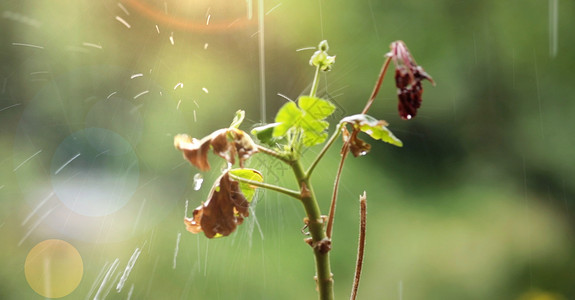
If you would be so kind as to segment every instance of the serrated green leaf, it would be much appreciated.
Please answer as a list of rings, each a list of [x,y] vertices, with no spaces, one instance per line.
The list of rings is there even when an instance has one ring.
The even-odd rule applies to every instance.
[[[323,143],[326,139],[327,139],[328,135],[326,132],[318,133],[313,132],[309,132],[304,136],[303,140],[303,144],[308,147]]]
[[[403,143],[386,127],[388,125],[385,121],[376,119],[368,115],[362,114],[355,115],[346,117],[339,122],[342,123],[348,123],[353,124],[357,127],[363,132],[369,135],[374,139],[383,141],[399,147],[403,147]]]
[[[282,106],[276,115],[275,122],[280,124],[274,128],[273,137],[280,137],[285,135],[289,129],[298,124],[300,119],[302,115],[302,111],[298,108],[295,102],[290,101]]]
[[[360,125],[360,130],[366,133],[376,140],[381,140],[399,147],[402,147],[403,145],[402,141],[395,137],[393,133],[385,126],[381,125],[373,126],[367,125],[363,124],[365,125]]]
[[[322,143],[327,139],[327,134],[325,131],[330,124],[323,120],[331,115],[335,110],[335,106],[327,100],[314,97],[303,96],[298,99],[298,104],[291,102],[286,103],[278,112],[275,121],[278,125],[274,127],[273,137],[281,137],[285,135],[290,128],[301,128],[303,135],[303,144],[308,147]]]
[[[304,145],[310,147],[321,143],[325,141],[327,137],[327,133],[324,131],[329,127],[329,123],[325,121],[316,119],[309,115],[304,115],[300,122],[300,127],[303,129],[304,135],[303,141]]]
[[[300,126],[303,130],[304,136],[303,141],[304,145],[310,147],[324,142],[327,138],[327,134],[325,131],[329,126],[328,122],[324,121],[324,119],[331,115],[335,110],[335,106],[327,100],[314,97],[303,96],[298,99],[298,103],[303,112],[303,115],[300,122]]]
[[[318,120],[322,120],[328,117],[334,112],[336,107],[329,101],[324,99],[313,97],[303,96],[298,99],[298,103],[299,107],[303,110],[306,115],[309,115]]]
[[[246,179],[252,181],[263,182],[263,177],[259,171],[252,169],[242,168],[244,169],[233,169],[229,171],[232,175]],[[256,191],[256,187],[247,183],[239,182],[239,187],[244,196],[248,202],[252,201]]]

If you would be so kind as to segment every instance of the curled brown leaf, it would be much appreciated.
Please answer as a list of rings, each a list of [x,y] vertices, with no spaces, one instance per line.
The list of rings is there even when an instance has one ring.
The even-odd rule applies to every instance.
[[[243,219],[249,215],[248,207],[249,203],[239,188],[239,183],[231,179],[227,171],[218,179],[212,189],[208,200],[194,210],[192,218],[185,218],[184,222],[188,231],[195,233],[203,232],[209,238],[221,236],[227,236],[233,232],[237,226],[243,223]]]
[[[185,134],[178,134],[174,139],[174,146],[183,153],[185,159],[201,170],[205,171],[210,169],[210,166],[208,162],[207,155],[210,148],[210,143],[204,139],[200,141]]]
[[[233,165],[236,160],[236,155],[239,159],[239,165],[243,168],[245,162],[253,153],[257,152],[257,147],[248,134],[241,130],[234,128],[224,128],[216,131],[201,140],[194,139],[184,134],[177,135],[174,140],[174,144],[177,149],[183,152],[184,158],[202,171],[206,171],[210,169],[207,154],[211,148],[215,154],[223,158]]]
[[[366,142],[362,140],[358,137],[359,129],[355,129],[350,133],[345,126],[342,129],[343,142],[349,142],[349,151],[356,157],[366,155],[371,150],[371,145]],[[346,151],[345,146],[341,151]]]

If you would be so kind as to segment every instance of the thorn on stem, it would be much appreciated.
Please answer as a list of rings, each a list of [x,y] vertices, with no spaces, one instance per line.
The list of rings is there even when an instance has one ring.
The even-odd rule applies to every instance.
[[[325,254],[329,252],[331,249],[331,240],[327,238],[325,238],[319,241],[315,242],[313,240],[311,237],[307,237],[309,238],[304,239],[305,242],[313,248],[313,249],[321,254]]]
[[[301,196],[302,199],[311,197],[311,192],[307,186],[305,182],[301,182],[301,188],[300,192]]]

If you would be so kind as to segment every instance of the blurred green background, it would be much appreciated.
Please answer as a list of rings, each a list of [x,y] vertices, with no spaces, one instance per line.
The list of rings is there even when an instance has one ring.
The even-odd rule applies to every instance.
[[[358,196],[366,189],[368,197],[368,236],[365,264],[358,299],[575,299],[574,195],[575,155],[573,82],[575,2],[554,0],[464,1],[302,1],[264,0],[265,100],[260,95],[260,56],[258,40],[258,2],[236,0],[187,0],[57,1],[3,0],[0,5],[0,213],[0,299],[42,299],[26,281],[25,264],[30,249],[44,240],[61,239],[75,246],[83,261],[83,276],[78,287],[64,299],[315,299],[313,256],[300,231],[304,214],[300,204],[277,193],[261,192],[249,218],[231,237],[212,240],[186,232],[183,221],[187,202],[188,214],[206,198],[221,162],[215,158],[201,190],[194,190],[193,176],[197,173],[173,147],[173,136],[183,132],[199,138],[230,123],[236,109],[246,109],[247,119],[241,127],[246,130],[263,121],[263,100],[268,123],[285,100],[278,93],[293,99],[309,90],[314,70],[307,64],[312,50],[295,51],[327,39],[337,59],[334,70],[322,78],[320,93],[339,106],[332,121],[359,112],[368,98],[391,41],[403,39],[420,65],[438,82],[435,88],[424,82],[423,104],[415,120],[400,120],[392,77],[388,77],[370,114],[388,121],[391,129],[404,143],[403,149],[375,142],[369,156],[348,160],[343,174],[333,240],[332,263],[338,299],[348,297],[353,276],[358,226]],[[314,182],[323,212],[327,212],[332,183],[339,158],[338,143],[316,170]],[[258,155],[251,159],[248,166],[261,169],[267,182],[296,186],[286,167]],[[125,272],[133,255],[131,273]]]

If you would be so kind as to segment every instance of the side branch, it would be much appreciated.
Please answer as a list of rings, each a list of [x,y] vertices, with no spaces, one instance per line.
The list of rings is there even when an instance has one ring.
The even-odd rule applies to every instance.
[[[258,151],[264,153],[280,160],[284,162],[289,165],[293,164],[291,163],[293,162],[283,155],[273,150],[260,145],[256,145]]]
[[[341,133],[341,129],[343,125],[342,123],[339,123],[336,127],[335,131],[319,153],[311,164],[307,171],[305,173],[305,178],[309,178],[317,165],[334,142]]]
[[[350,142],[351,138],[344,143],[342,147],[341,154],[342,155],[337,173],[336,175],[332,197],[332,201],[330,205],[330,211],[326,231],[327,238],[331,238],[332,231],[338,191],[340,177],[343,167],[346,158],[349,151]],[[382,67],[375,85],[371,95],[361,113],[365,115],[373,103],[379,91],[392,58],[388,55]],[[355,128],[351,135],[356,135],[360,129]]]
[[[338,194],[339,184],[344,163],[347,156],[349,152],[349,142],[345,142],[342,148],[342,156],[338,168],[334,182],[334,186],[332,196],[328,218],[326,229],[326,234],[329,239],[331,239],[335,214],[336,205]]]
[[[351,296],[350,297],[351,300],[355,300],[357,296],[357,292],[361,275],[362,267],[363,263],[365,246],[366,230],[366,192],[364,191],[363,195],[360,196],[360,226],[358,246],[358,253],[355,273]]]
[[[392,57],[388,55],[383,65],[373,90],[371,95],[366,104],[366,105],[362,111],[362,114],[366,114],[369,109],[374,101],[378,93],[381,86],[386,73],[389,65],[391,61]]]
[[[230,178],[231,178],[237,181],[249,184],[255,186],[279,192],[297,199],[301,201],[301,196],[299,192],[295,191],[282,187],[257,181],[255,181],[243,178],[229,173]]]

